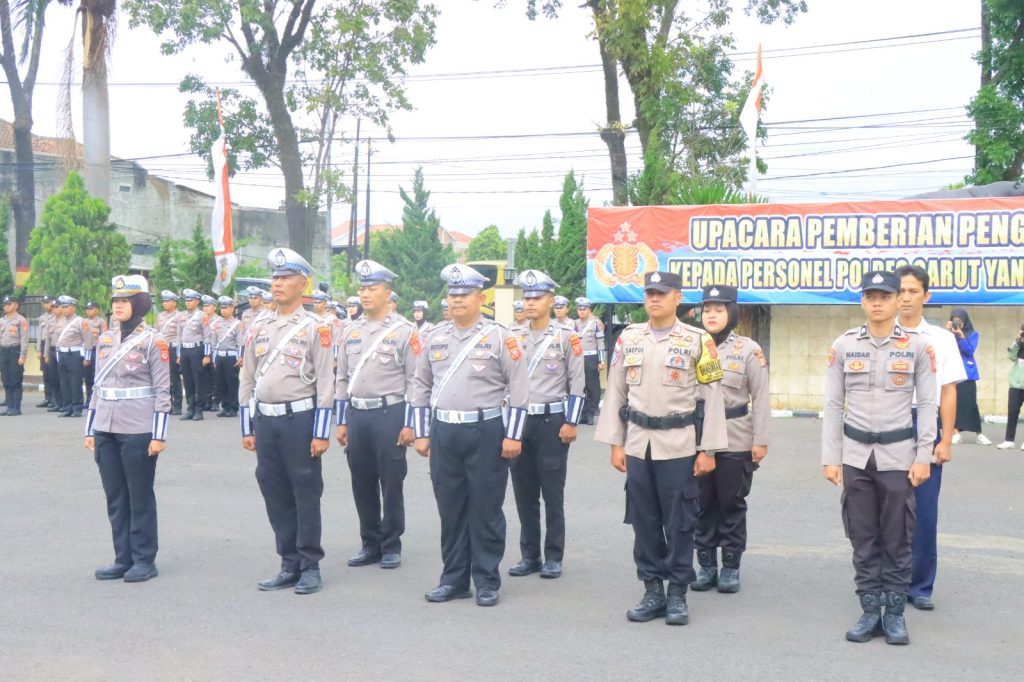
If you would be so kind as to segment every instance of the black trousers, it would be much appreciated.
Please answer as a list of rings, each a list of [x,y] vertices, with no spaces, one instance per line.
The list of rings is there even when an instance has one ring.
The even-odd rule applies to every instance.
[[[1010,388],[1008,392],[1008,403],[1007,422],[1005,434],[1005,440],[1012,442],[1016,440],[1017,425],[1021,409],[1024,404],[1024,389]]]
[[[741,555],[745,551],[747,538],[746,521],[747,506],[746,498],[750,491],[754,471],[759,467],[753,462],[751,452],[720,452],[715,456],[716,468],[712,473],[697,479],[700,492],[700,511],[695,537],[696,550],[710,550],[713,557],[718,546],[722,548],[723,566],[730,568],[739,568]]]
[[[82,371],[85,389],[85,396],[84,403],[87,407],[91,401],[93,387],[95,375],[95,358],[87,365],[83,365],[83,369]]]
[[[206,365],[201,365],[201,380],[200,385],[202,389],[200,393],[201,401],[204,410],[208,411],[214,409],[214,405],[218,403],[222,398],[218,388],[218,380],[216,374],[214,360],[211,359],[211,363]]]
[[[65,411],[80,412],[83,408],[83,355],[79,352],[58,352],[58,367],[60,380],[61,392],[64,402],[62,406]]]
[[[597,354],[593,355],[584,356],[585,398],[584,405],[582,411],[582,418],[586,421],[588,421],[597,415],[599,411],[601,393],[599,363],[599,358]]]
[[[58,367],[57,354],[55,348],[47,348],[46,355],[46,360],[43,366],[45,395],[52,406],[60,407],[64,407],[65,401],[61,391],[60,376]]]
[[[379,409],[367,410],[348,409],[348,443],[346,454],[351,476],[352,491],[358,517],[363,549],[376,555],[401,552],[401,537],[405,530],[404,483],[408,470],[405,447],[397,445],[399,434],[404,425],[405,402]]]
[[[310,448],[313,437],[314,410],[273,418],[258,414],[253,416],[257,458],[256,478],[263,496],[269,521],[274,532],[277,552],[281,557],[281,570],[291,572],[317,568],[324,554],[321,544],[321,497],[323,492],[322,459],[311,457]]]
[[[842,517],[846,534],[853,548],[853,561],[857,594],[885,591],[907,595],[912,571],[912,539],[916,518],[915,514],[916,506],[914,490],[905,471],[878,471],[872,454],[864,470],[843,464]]]
[[[0,376],[5,391],[8,408],[14,410],[20,410],[24,373],[24,366],[19,364],[20,346],[0,347]]]
[[[216,356],[215,361],[215,369],[217,389],[217,393],[220,397],[222,410],[230,412],[237,412],[239,408],[238,401],[239,377],[239,369],[236,365],[237,358],[232,356]]]
[[[149,457],[148,448],[151,438],[151,434],[118,434],[96,431],[95,436],[95,456],[107,502],[107,510],[111,528],[116,563],[127,566],[139,563],[154,563],[158,548],[157,511],[154,482],[158,456]]]
[[[180,410],[182,405],[182,373],[177,361],[178,357],[178,349],[174,346],[169,346],[169,355],[170,361],[169,365],[170,375],[170,394],[172,409],[176,411]]]
[[[632,524],[635,533],[634,554],[638,578],[642,580],[665,579],[685,589],[696,577],[693,567],[694,533],[699,512],[699,486],[693,474],[694,456],[666,460],[652,460],[649,447],[644,459],[626,456],[627,469],[626,476],[627,511],[626,521]]]
[[[431,430],[430,474],[441,521],[441,536],[443,568],[440,583],[454,586],[458,589],[467,589],[472,578],[476,587],[498,589],[501,583],[499,565],[505,551],[506,521],[502,507],[508,480],[509,462],[501,457],[501,446],[504,436],[504,427],[501,419],[492,419],[472,424],[448,424],[434,420]]]
[[[201,346],[194,348],[180,348],[180,367],[185,389],[185,398],[189,411],[202,411],[204,399],[206,392],[206,375],[203,370],[202,360],[203,356],[203,348]]]
[[[548,415],[532,415],[527,417],[520,456],[511,461],[511,478],[521,528],[520,545],[522,559],[541,559],[540,501],[543,496],[545,513],[544,558],[548,561],[563,561],[565,537],[564,492],[566,480],[569,446],[560,440],[559,431],[564,423],[564,414],[557,413]]]

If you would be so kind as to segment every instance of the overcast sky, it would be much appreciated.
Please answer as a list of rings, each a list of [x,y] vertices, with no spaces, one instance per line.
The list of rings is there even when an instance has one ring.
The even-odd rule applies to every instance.
[[[581,176],[592,207],[610,201],[610,173],[606,150],[595,132],[604,115],[603,86],[587,13],[568,2],[560,19],[528,21],[516,0],[500,11],[488,1],[439,0],[437,45],[413,71],[407,89],[415,111],[395,114],[392,121],[397,142],[374,145],[371,222],[400,222],[399,184],[408,188],[415,166],[423,165],[432,202],[446,227],[472,234],[494,223],[508,236],[540,224],[545,208],[555,212],[563,175],[571,166]],[[865,198],[897,198],[958,181],[970,170],[972,149],[961,138],[970,129],[963,108],[977,88],[978,68],[970,56],[978,49],[978,31],[831,47],[814,46],[977,28],[979,9],[976,0],[862,0],[857,3],[808,0],[810,10],[791,26],[763,27],[737,10],[732,27],[737,39],[737,74],[754,67],[752,52],[762,43],[766,81],[772,91],[768,110],[761,116],[770,133],[762,153],[770,172],[758,180],[758,192],[780,202],[840,201]],[[129,29],[126,17],[120,21],[111,67],[112,154],[137,159],[152,172],[211,192],[198,157],[151,158],[188,152],[188,134],[180,119],[185,99],[175,88],[186,72],[203,73],[211,83],[237,84],[244,79],[226,47],[195,48],[175,58],[159,55],[157,38],[145,29]],[[56,5],[49,10],[43,60],[35,100],[35,133],[50,136],[56,131],[55,107],[62,49],[72,34],[71,10]],[[231,190],[235,203],[275,206],[283,199],[282,182],[275,168],[235,176]],[[334,159],[351,159],[352,147],[339,144],[334,147]],[[0,95],[0,117],[12,118],[9,97]],[[334,224],[348,219],[349,206],[335,205]],[[81,135],[81,103],[76,90],[75,126]],[[626,143],[635,152],[640,146],[634,133]],[[548,137],[492,138],[498,136],[541,134]],[[624,117],[631,116],[623,87]],[[465,140],[439,139],[448,136],[485,138]],[[345,120],[345,132],[352,132],[354,121]],[[639,165],[634,152],[630,172]]]

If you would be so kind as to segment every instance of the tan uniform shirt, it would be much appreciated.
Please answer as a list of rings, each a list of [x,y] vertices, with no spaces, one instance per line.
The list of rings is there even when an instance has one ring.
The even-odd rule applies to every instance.
[[[207,323],[205,313],[198,307],[194,312],[185,312],[180,319],[178,323],[178,333],[177,335],[179,347],[196,347],[197,344],[201,345],[205,343]]]
[[[451,322],[435,327],[418,359],[411,402],[418,414],[415,425],[417,437],[426,437],[429,432],[427,416],[431,408],[444,410],[473,411],[506,405],[509,409],[506,437],[520,439],[525,421],[525,407],[528,402],[529,384],[526,361],[522,361],[522,352],[517,339],[503,325],[481,317],[467,329],[461,329]],[[463,362],[455,367],[455,361],[482,331],[482,336],[467,353]]]
[[[215,357],[223,353],[233,353],[237,356],[241,356],[244,343],[244,327],[241,321],[235,318],[227,319],[219,316],[212,319],[208,327],[207,341],[210,357]]]
[[[51,318],[47,325],[47,348],[56,350],[56,343],[57,339],[64,327],[68,323],[68,319],[61,315],[54,314]]]
[[[26,318],[17,313],[0,318],[0,347],[18,347],[20,351],[20,359],[25,359],[27,355],[27,349],[29,338],[29,324]]]
[[[74,316],[70,318],[62,318],[58,326],[58,330],[54,338],[54,345],[60,353],[60,348],[82,348],[84,357],[88,359],[89,353],[95,344],[96,339],[87,320],[79,316]]]
[[[728,445],[721,371],[713,338],[698,328],[677,321],[672,329],[659,340],[648,323],[629,325],[619,337],[610,367],[607,390],[595,434],[595,440],[624,447],[628,456],[645,458],[648,446],[653,460],[665,460],[692,456],[701,451],[708,452],[726,450]],[[618,411],[624,406],[651,416],[693,413],[698,399],[704,399],[705,416],[701,443],[697,443],[693,425],[679,429],[650,430],[621,419]]]
[[[581,339],[584,355],[597,355],[600,362],[605,362],[604,325],[599,319],[592,316],[585,322],[578,320],[575,323],[575,328]]]
[[[177,347],[179,344],[179,326],[186,316],[183,312],[173,310],[171,311],[162,311],[157,315],[155,327],[158,331],[170,345]]]
[[[409,396],[413,391],[413,384],[417,358],[421,351],[419,336],[411,323],[388,314],[383,320],[372,321],[364,316],[346,328],[342,342],[342,349],[338,356],[335,390],[337,424],[346,424],[348,404],[351,397],[366,399],[387,396]],[[406,410],[406,426],[412,426],[411,410]],[[353,375],[362,362],[355,384],[351,383]],[[372,354],[363,359],[372,347]]]
[[[897,323],[888,337],[879,341],[870,336],[866,325],[848,331],[836,339],[829,352],[825,386],[822,447],[822,465],[847,464],[863,470],[873,453],[878,471],[909,470],[912,462],[930,463],[937,430],[936,363],[934,349],[920,334],[902,329]],[[917,396],[918,431],[916,444],[912,439],[890,444],[866,444],[853,440],[843,433],[844,421],[853,427],[873,434],[907,428],[912,425],[912,404],[916,389]]]
[[[576,334],[550,320],[546,328],[538,332],[533,331],[529,325],[513,326],[509,332],[516,335],[523,350],[523,360],[526,364],[529,381],[529,404],[539,404],[566,401],[566,420],[573,424],[577,424],[582,410],[585,385],[583,354],[583,349],[580,339]]]
[[[54,317],[52,313],[47,312],[40,315],[37,321],[37,346],[40,353],[45,354],[49,344],[49,329],[52,323]]]
[[[96,384],[93,391],[86,422],[86,436],[96,431],[121,434],[135,434],[150,433],[153,439],[162,440],[166,438],[167,420],[171,407],[170,394],[169,345],[161,335],[143,322],[123,341],[120,334],[109,330],[100,335],[96,348]],[[115,399],[102,397],[107,389],[123,389],[152,387],[154,395],[145,397]],[[117,364],[107,372],[107,364],[116,360]],[[122,355],[122,347],[131,347]]]
[[[106,320],[98,316],[93,318],[86,317],[85,320],[90,326],[92,334],[94,339],[98,339],[107,329],[107,325]],[[95,346],[87,359],[94,360],[93,354],[95,351]]]
[[[719,360],[723,371],[722,388],[726,410],[749,405],[748,413],[741,417],[727,419],[728,452],[749,452],[754,445],[767,446],[770,437],[771,411],[769,376],[766,358],[759,344],[749,338],[732,333],[718,347]]]
[[[259,310],[249,307],[241,314],[241,319],[246,328],[250,328],[250,323],[261,313],[265,311],[262,307]]]
[[[250,335],[251,340],[245,348],[239,388],[239,404],[244,406],[241,415],[244,435],[251,435],[251,427],[247,422],[250,416],[250,401],[278,404],[313,398],[316,405],[315,438],[329,437],[330,419],[334,396],[334,363],[331,347],[330,329],[319,317],[301,308],[285,317],[276,313],[258,318]]]

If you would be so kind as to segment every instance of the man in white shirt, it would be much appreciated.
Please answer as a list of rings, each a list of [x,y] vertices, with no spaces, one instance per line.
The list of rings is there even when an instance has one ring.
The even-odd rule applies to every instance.
[[[905,329],[915,331],[926,338],[934,348],[938,385],[940,440],[936,443],[930,478],[914,489],[916,502],[916,524],[912,541],[913,561],[909,600],[912,605],[921,610],[934,610],[932,595],[937,566],[937,519],[942,466],[952,458],[952,441],[956,411],[956,384],[967,379],[956,341],[951,333],[924,320],[923,307],[930,299],[928,272],[918,266],[906,265],[897,269],[896,274],[900,279],[899,310],[898,323]]]

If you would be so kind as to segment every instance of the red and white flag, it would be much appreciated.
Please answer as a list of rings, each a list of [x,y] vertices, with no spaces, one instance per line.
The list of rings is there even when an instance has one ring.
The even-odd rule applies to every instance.
[[[212,146],[211,155],[214,173],[215,197],[211,223],[211,234],[217,273],[212,289],[215,294],[221,294],[233,278],[238,262],[233,246],[232,224],[226,137],[221,114],[218,90],[218,116],[220,123],[220,135]]]
[[[746,136],[749,149],[749,159],[748,180],[750,184],[750,193],[753,194],[756,189],[757,170],[756,157],[757,128],[762,102],[762,86],[764,82],[763,76],[761,44],[759,44],[757,54],[757,61],[755,74],[751,89],[740,115],[740,124]]]

